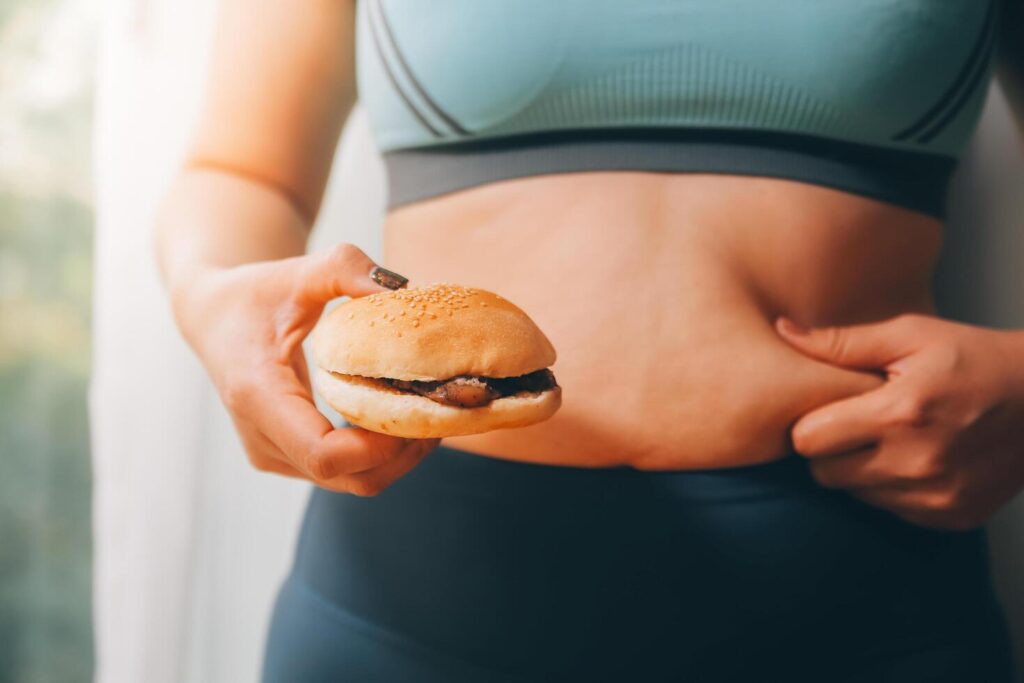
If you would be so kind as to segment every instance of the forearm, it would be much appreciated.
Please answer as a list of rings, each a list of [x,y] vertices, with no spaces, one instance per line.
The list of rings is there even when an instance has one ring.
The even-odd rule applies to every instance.
[[[173,299],[206,271],[255,262],[301,255],[305,250],[311,223],[284,193],[267,184],[231,172],[202,168],[186,168],[181,171],[165,196],[156,221],[156,254],[162,281]]]
[[[191,325],[187,322],[197,316],[194,293],[210,272],[248,263],[286,258],[304,253],[311,223],[285,194],[268,184],[231,172],[199,167],[182,169],[164,197],[156,222],[156,255],[162,280],[169,294],[176,318],[188,338]]]

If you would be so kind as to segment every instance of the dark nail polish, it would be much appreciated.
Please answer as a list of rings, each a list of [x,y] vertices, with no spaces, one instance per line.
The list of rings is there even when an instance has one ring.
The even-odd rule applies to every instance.
[[[395,290],[405,287],[408,283],[408,278],[379,266],[374,266],[370,272],[370,278],[379,285],[390,289]]]

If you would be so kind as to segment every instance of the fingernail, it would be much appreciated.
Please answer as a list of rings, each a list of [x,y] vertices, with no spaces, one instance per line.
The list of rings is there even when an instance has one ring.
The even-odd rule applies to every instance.
[[[389,270],[379,266],[374,266],[369,273],[370,278],[376,283],[381,286],[392,290],[396,290],[405,287],[408,283],[408,278]]]
[[[794,335],[806,335],[810,331],[800,326],[788,317],[783,316],[777,319],[777,327],[784,332]]]

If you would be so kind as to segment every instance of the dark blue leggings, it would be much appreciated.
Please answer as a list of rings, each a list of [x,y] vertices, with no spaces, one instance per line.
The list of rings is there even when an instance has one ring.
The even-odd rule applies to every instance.
[[[442,447],[379,497],[362,498],[316,490],[307,509],[293,570],[279,593],[267,642],[264,682],[365,681],[429,683],[555,681],[784,681],[933,683],[975,681],[1007,683],[1012,679],[1007,632],[991,586],[984,533],[929,532],[816,485],[796,455],[770,464],[722,470],[653,473],[622,469],[591,470],[508,462]]]

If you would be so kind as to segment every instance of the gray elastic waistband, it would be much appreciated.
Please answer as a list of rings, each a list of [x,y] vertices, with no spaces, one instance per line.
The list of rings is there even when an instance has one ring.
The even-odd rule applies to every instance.
[[[456,191],[508,179],[548,174],[594,171],[639,171],[673,173],[714,173],[785,178],[859,194],[940,218],[944,215],[947,185],[957,161],[951,157],[874,147],[801,135],[748,131],[719,131],[642,129],[553,132],[387,152],[384,156],[388,174],[389,209]]]

